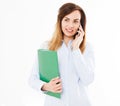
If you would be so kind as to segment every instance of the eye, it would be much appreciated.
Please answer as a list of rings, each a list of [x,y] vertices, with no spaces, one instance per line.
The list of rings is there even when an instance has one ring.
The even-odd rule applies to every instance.
[[[67,22],[70,20],[67,18],[65,19],[63,20]]]
[[[79,21],[77,20],[75,20],[74,23],[79,23]]]

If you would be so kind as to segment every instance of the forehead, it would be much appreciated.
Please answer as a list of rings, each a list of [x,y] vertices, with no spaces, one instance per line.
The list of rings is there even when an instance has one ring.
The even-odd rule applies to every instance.
[[[74,11],[69,14],[65,16],[66,18],[75,19],[81,19],[81,15],[79,11],[77,10]]]

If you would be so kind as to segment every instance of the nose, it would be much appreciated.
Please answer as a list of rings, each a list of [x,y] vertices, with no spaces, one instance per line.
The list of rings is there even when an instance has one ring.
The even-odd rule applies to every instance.
[[[71,28],[75,27],[74,26],[73,22],[69,22],[69,27]]]

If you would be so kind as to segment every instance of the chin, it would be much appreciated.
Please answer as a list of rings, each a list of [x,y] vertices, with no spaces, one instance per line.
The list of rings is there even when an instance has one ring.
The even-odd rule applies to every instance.
[[[73,38],[74,35],[66,35],[66,37],[71,38]]]

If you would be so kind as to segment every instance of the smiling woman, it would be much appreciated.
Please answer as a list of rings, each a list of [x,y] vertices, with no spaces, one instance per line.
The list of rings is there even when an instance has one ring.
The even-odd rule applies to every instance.
[[[57,51],[60,77],[54,78],[47,82],[40,80],[38,62],[38,58],[36,55],[36,60],[31,75],[29,79],[29,84],[34,88],[39,91],[43,92],[43,93],[48,91],[56,93],[61,93],[61,98],[57,98],[47,95],[46,94],[45,102],[44,106],[91,106],[86,90],[88,85],[92,83],[94,79],[94,54],[92,48],[89,43],[86,43],[86,29],[85,31],[86,25],[86,17],[84,12],[82,8],[79,6],[73,3],[65,3],[60,7],[57,19],[56,28],[52,38],[49,42],[46,42],[42,44],[41,48],[50,50]]]
[[[64,33],[64,37],[68,38],[72,39],[74,34],[77,32],[78,28],[80,25],[80,20],[81,16],[79,11],[77,10],[74,11],[68,15],[63,18],[62,23],[62,30]],[[68,39],[68,40],[69,40],[70,39]],[[66,43],[67,43],[67,42],[66,41]]]
[[[94,61],[93,57],[92,49],[89,44],[85,42],[85,47],[80,44],[81,48],[77,55],[78,61],[79,64],[85,63],[82,66],[78,65],[79,71],[77,72],[78,69],[73,56],[74,50],[71,45],[73,41],[72,39],[65,44],[66,37],[71,36],[70,34],[73,33],[74,28],[68,26],[62,27],[62,25],[66,23],[61,23],[65,18],[69,25],[73,25],[74,21],[79,21],[79,20],[71,20],[71,17],[68,17],[70,15],[74,12],[70,8],[68,12],[68,7],[72,7],[70,6],[62,7],[61,4],[69,1],[67,0],[54,0],[53,2],[50,0],[0,0],[0,106],[43,106],[43,102],[47,100],[49,105],[54,106],[55,102],[61,101],[64,105],[68,104],[70,106],[71,102],[76,103],[72,106],[76,106],[77,96],[79,99],[79,101],[86,102],[84,98],[90,97],[89,101],[92,103],[92,106],[120,106],[120,88],[119,84],[120,80],[120,52],[119,48],[120,42],[120,13],[116,11],[120,10],[119,0],[69,0],[81,6],[85,12],[87,17],[86,31],[84,25],[86,21],[84,19],[81,10],[80,13],[80,22],[82,27],[77,33],[82,33],[84,36],[83,40],[89,42],[93,45],[95,57],[95,77],[94,82],[90,84],[87,89],[85,82],[88,80],[83,80],[83,78],[90,78],[88,77],[84,77],[83,74],[79,74],[78,72],[82,72],[90,73],[80,69],[84,66],[90,67],[92,64],[88,64]],[[57,51],[59,56],[60,77],[62,88],[61,99],[57,100],[55,98],[51,100],[52,97],[45,96],[44,93],[39,93],[32,89],[28,85],[28,80],[29,74],[32,74],[34,80],[31,84],[34,88],[38,88],[38,91],[41,91],[41,86],[46,87],[44,84],[42,84],[38,77],[39,77],[37,66],[37,61],[34,65],[33,72],[35,72],[35,76],[31,73],[30,73],[33,61],[37,50],[40,46],[41,42],[48,40],[53,32],[54,27],[55,29],[54,38],[53,40],[50,39],[51,43],[45,43],[44,47],[48,47],[52,49]],[[58,12],[59,17],[55,28],[54,24],[56,21],[57,10],[61,6],[61,8]],[[91,93],[86,97],[86,92],[84,88]],[[78,89],[75,88],[73,84],[78,85]],[[38,82],[38,87],[32,84],[36,84]],[[75,92],[80,92],[74,96]],[[75,78],[80,80],[75,81]],[[56,47],[60,47],[57,50]],[[89,63],[86,65],[87,61]],[[69,18],[69,21],[66,19]],[[83,28],[83,32],[81,32]],[[81,56],[81,58],[78,57]]]

